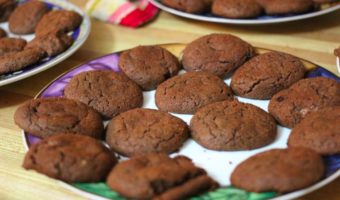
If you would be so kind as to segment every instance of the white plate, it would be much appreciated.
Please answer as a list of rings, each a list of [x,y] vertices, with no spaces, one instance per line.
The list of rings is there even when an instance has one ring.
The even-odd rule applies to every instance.
[[[32,76],[45,70],[56,65],[70,56],[81,47],[88,37],[90,32],[91,26],[89,17],[79,8],[71,3],[66,1],[58,0],[42,0],[49,4],[54,4],[53,9],[60,9],[71,10],[75,11],[79,13],[83,16],[83,21],[79,28],[75,30],[72,34],[73,36],[77,36],[72,46],[64,52],[52,58],[48,58],[37,64],[26,68],[22,70],[10,73],[4,75],[0,75],[0,86],[6,85],[23,79]],[[0,23],[0,27],[7,31],[11,37],[20,37],[26,39],[28,42],[34,38],[34,34],[21,36],[16,35],[9,32],[8,27],[8,23]]]

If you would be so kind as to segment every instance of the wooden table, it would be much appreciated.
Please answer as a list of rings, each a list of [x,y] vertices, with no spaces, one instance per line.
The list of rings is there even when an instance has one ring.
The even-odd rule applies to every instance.
[[[21,166],[25,150],[20,129],[13,122],[13,115],[18,105],[24,101],[33,97],[47,84],[59,75],[74,66],[104,54],[133,47],[140,44],[158,44],[165,43],[188,42],[204,34],[222,32],[235,34],[256,46],[274,49],[290,53],[312,61],[336,73],[335,60],[333,49],[340,45],[340,12],[335,13],[309,20],[276,25],[252,26],[223,25],[189,20],[178,17],[162,12],[157,19],[143,28],[133,29],[111,25],[92,19],[92,32],[84,46],[69,59],[47,71],[26,79],[0,88],[0,199],[84,199],[62,187],[54,180],[34,172],[22,170]],[[340,199],[340,178],[325,187],[299,199],[303,200],[317,200],[322,199],[333,200]],[[83,8],[85,0],[71,0],[78,5]]]

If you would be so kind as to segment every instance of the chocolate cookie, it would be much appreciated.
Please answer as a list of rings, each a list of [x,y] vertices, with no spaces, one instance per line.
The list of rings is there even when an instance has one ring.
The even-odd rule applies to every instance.
[[[126,51],[121,54],[119,62],[119,65],[122,70],[129,78],[135,82],[144,90],[152,90],[156,88],[159,84],[167,79],[176,75],[180,69],[180,65],[178,59],[168,51],[162,47],[154,46],[139,46],[132,49]]]
[[[23,50],[27,43],[26,40],[18,38],[1,38],[0,41],[0,56],[1,56],[5,55],[9,53],[18,52]]]
[[[244,150],[248,150],[258,148],[269,144],[275,140],[277,128],[276,127],[276,123],[273,117],[263,110],[251,104],[242,103],[235,100],[236,101],[223,101],[207,105],[198,110],[193,117],[190,124],[191,134],[194,140],[204,147],[213,150],[225,151]]]
[[[210,10],[211,2],[211,0],[161,0],[162,3],[172,8],[189,13],[199,14],[202,13],[206,12]]]
[[[82,16],[76,12],[75,11],[61,10],[55,10],[48,13],[42,17],[35,29],[35,32],[37,36],[45,35],[51,33],[55,32],[60,33],[66,33],[74,30],[78,27],[79,27],[82,21]]]
[[[45,57],[45,53],[42,49],[38,48],[30,48],[28,49],[24,49],[23,51],[11,53],[5,55],[1,57],[0,58],[0,75],[3,74],[20,70],[37,63]]]
[[[7,35],[7,34],[1,27],[0,29],[0,38],[6,37]]]
[[[134,108],[141,107],[143,103],[143,95],[141,89],[132,81],[124,75],[111,71],[89,71],[87,72],[83,72],[73,77],[65,88],[64,93],[67,98],[73,99],[84,103],[88,105],[96,110],[100,113],[106,118],[111,118],[122,112],[129,110]]]
[[[132,158],[132,159],[120,162],[110,173],[107,179],[107,183],[109,187],[123,196],[132,199],[169,199],[173,200],[180,199],[185,199],[191,196],[203,193],[209,190],[215,189],[218,185],[215,181],[210,178],[204,170],[195,166],[194,165],[191,160],[183,156],[178,156],[174,158],[170,158],[166,154],[154,153]]]
[[[322,157],[312,150],[305,148],[289,148],[287,149],[274,149],[254,155],[244,161],[236,167],[231,176],[231,182],[233,186],[254,192],[260,192],[275,191],[280,193],[284,193],[293,191],[307,187],[315,183],[323,177],[325,169]]]
[[[232,100],[233,96],[231,91],[227,85],[218,77],[206,72],[189,72],[184,74],[176,76],[166,81],[159,85],[156,91],[155,98],[156,104],[159,109],[163,111],[178,113],[183,114],[192,114],[196,112],[199,108],[208,104],[220,101],[227,100]]]
[[[252,46],[239,38],[231,35],[225,34],[210,34],[195,40],[186,46],[183,52],[183,56],[182,61],[183,67],[188,71],[204,71],[209,72],[220,77],[224,77],[242,64],[254,55],[254,50]]]
[[[34,33],[35,28],[38,23],[43,16],[44,15],[50,10],[47,5],[43,2],[34,0],[32,2],[32,0],[22,4],[16,8],[10,16],[9,21],[9,29],[12,33],[19,34],[29,34]]]
[[[229,18],[253,18],[259,16],[262,12],[263,11],[261,6],[255,1],[257,0],[216,0],[213,2],[212,9],[212,13],[218,16]]]
[[[253,58],[244,64],[236,70],[232,77],[231,87],[235,94],[244,97],[256,99],[269,99],[275,94],[283,89],[285,89],[304,77],[305,72],[305,68],[302,62],[297,58],[291,55],[279,52],[269,52],[257,56]]]
[[[267,14],[270,15],[277,15],[296,14],[303,13],[312,10],[314,6],[314,4],[313,0],[263,0],[256,0],[264,9]]]
[[[338,57],[340,57],[340,47],[334,50],[334,55]]]
[[[295,147],[299,146],[303,147],[310,148],[321,154],[325,155],[340,154],[340,106],[335,107],[328,107],[309,114],[299,123],[294,127],[290,135],[288,142],[288,147]]]
[[[14,117],[15,123],[27,132],[36,136],[44,138],[57,133],[65,132],[86,135],[99,139],[103,138],[103,133],[104,129],[101,117],[96,111],[82,103],[64,98],[41,98],[27,101],[16,110]]]
[[[50,33],[50,34],[39,36],[35,38],[27,44],[26,48],[38,47],[44,50],[48,56],[54,56],[59,54],[63,52],[70,47],[73,43],[73,39],[69,35],[62,33]]]
[[[100,142],[90,137],[81,135],[66,134],[62,134],[53,135],[44,139],[38,143],[31,146],[25,157],[23,165],[24,169],[33,169],[52,178],[59,179],[70,183],[79,182],[98,182],[104,180],[112,168],[117,162],[115,155]]]
[[[303,79],[297,82],[287,89],[281,91],[274,95],[271,99],[268,107],[269,111],[276,119],[281,125],[292,128],[304,118],[308,113],[313,112],[325,107],[332,106],[340,106],[340,84],[335,80],[323,77],[318,77],[316,78],[311,78]]]
[[[137,108],[120,114],[111,120],[108,126],[106,134],[106,141],[114,151],[127,156],[133,156],[148,153],[156,152],[167,153],[171,153],[179,149],[188,137],[189,136],[187,124],[180,119],[162,111],[147,109],[143,109]]]
[[[0,0],[0,22],[4,22],[7,21],[10,15],[17,6],[17,1],[15,0]]]

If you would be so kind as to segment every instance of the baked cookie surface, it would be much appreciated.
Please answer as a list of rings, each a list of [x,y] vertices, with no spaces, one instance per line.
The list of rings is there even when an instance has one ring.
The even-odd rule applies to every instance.
[[[256,0],[264,9],[267,14],[272,15],[279,15],[294,14],[298,14],[306,12],[312,10],[314,6],[314,4],[313,0]]]
[[[212,9],[212,13],[218,16],[229,18],[239,19],[240,18],[251,18],[259,16],[262,12],[263,10],[261,6],[255,1],[257,0],[214,0],[213,2]]]
[[[18,4],[16,0],[0,0],[0,22],[4,22],[8,20],[9,17],[14,10],[17,6],[17,4]]]
[[[7,36],[7,35],[6,31],[1,28],[0,29],[0,38],[3,38]]]
[[[0,41],[0,56],[6,55],[6,54],[15,52],[19,52],[19,51],[23,50],[27,43],[26,40],[18,38],[9,38],[5,37],[7,38],[1,38]]]
[[[211,2],[210,0],[161,0],[162,3],[172,8],[182,11],[195,14],[198,14],[206,12],[210,10]]]

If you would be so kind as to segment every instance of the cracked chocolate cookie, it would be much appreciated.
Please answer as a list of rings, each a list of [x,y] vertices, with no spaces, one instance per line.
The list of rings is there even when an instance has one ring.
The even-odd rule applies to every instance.
[[[143,103],[143,95],[141,90],[138,85],[122,74],[111,71],[90,71],[86,72],[83,72],[73,77],[65,88],[64,93],[67,98],[76,100],[82,102],[98,111],[100,113],[106,118],[111,118],[115,116],[120,113],[134,108],[141,107]]]
[[[287,149],[274,149],[257,154],[244,161],[236,167],[231,176],[231,182],[233,186],[254,192],[260,192],[275,191],[280,193],[284,193],[293,191],[307,187],[317,182],[323,177],[325,169],[322,157],[312,150],[305,148],[289,148]]]
[[[305,72],[305,68],[302,62],[297,58],[291,55],[285,53],[277,52],[269,52],[257,56],[251,59],[236,70],[232,77],[231,86],[232,89],[235,94],[243,97],[255,99],[269,99],[275,94],[283,89],[285,89],[304,77]]]
[[[171,153],[179,149],[189,136],[187,124],[184,121],[165,112],[149,109],[145,109],[137,108],[120,114],[112,119],[109,124],[106,133],[106,141],[114,151],[127,156],[133,156],[142,154],[155,152],[166,153]]]
[[[229,18],[233,18],[237,19],[242,18],[253,18],[258,16],[262,13],[263,9],[262,8],[256,1],[257,0],[214,0],[212,7],[212,13],[218,16]]]
[[[67,49],[73,44],[73,40],[72,37],[66,34],[62,33],[50,33],[46,35],[39,36],[35,38],[27,44],[26,48],[38,47],[44,50],[48,56],[54,56],[59,54],[63,52]]]
[[[184,12],[198,14],[206,12],[210,10],[211,2],[211,0],[161,0],[162,3],[170,7]]]
[[[122,70],[129,78],[135,82],[144,90],[151,90],[155,89],[158,85],[167,79],[176,75],[180,69],[180,65],[178,60],[175,56],[165,49],[161,47],[155,46],[139,46],[132,49],[126,51],[121,54],[119,62],[119,66]]]
[[[242,103],[235,100],[233,101],[223,101],[207,105],[198,110],[193,117],[190,124],[191,134],[194,140],[204,147],[213,150],[224,151],[247,150],[255,149],[272,143],[275,140],[277,131],[275,119],[269,114],[263,110],[251,104]]]
[[[34,1],[29,1],[18,6],[13,12],[10,16],[9,21],[9,29],[12,33],[19,34],[29,34],[34,33],[35,29],[35,28],[40,20],[46,13],[50,11],[49,7],[44,2],[33,0]]]
[[[0,22],[4,22],[7,21],[10,15],[17,6],[17,1],[15,0],[0,0]]]
[[[59,179],[70,183],[81,182],[97,182],[105,180],[106,177],[112,168],[117,162],[117,157],[99,141],[90,137],[82,135],[65,134],[61,134],[53,135],[44,139],[38,143],[31,146],[25,157],[23,165],[24,169],[33,169],[52,178]]]
[[[128,198],[135,199],[185,199],[191,196],[217,188],[218,184],[214,180],[210,178],[204,170],[195,166],[190,159],[183,156],[178,156],[174,158],[170,158],[166,154],[156,153],[135,157],[129,160],[123,161],[116,165],[116,167],[112,169],[107,179],[107,183],[109,187],[123,196]]]
[[[221,79],[216,76],[206,72],[189,72],[184,74],[176,76],[166,81],[159,85],[156,91],[155,98],[156,104],[159,109],[163,111],[184,114],[192,114],[196,112],[199,108],[208,104],[220,101],[227,100],[232,100],[233,96],[230,89]]]
[[[103,139],[104,128],[100,114],[83,103],[64,98],[40,98],[27,101],[18,108],[15,113],[14,118],[16,124],[27,132],[34,135],[42,138],[63,132],[86,135],[99,139]]]
[[[0,29],[0,38],[3,38],[7,36],[7,34],[1,27]]]
[[[303,79],[297,82],[287,89],[281,91],[274,95],[271,99],[269,103],[268,110],[276,119],[281,125],[292,128],[298,123],[309,113],[314,112],[322,108],[330,106],[340,106],[340,84],[335,80],[329,78],[321,77],[311,78]]]
[[[312,149],[319,153],[323,155],[327,155],[338,154],[340,153],[340,106],[336,106],[334,107],[328,107],[309,114],[299,123],[294,127],[289,137],[288,144],[289,147],[296,147],[300,146]]]
[[[14,72],[20,70],[37,63],[45,57],[45,53],[42,49],[38,48],[28,48],[30,49],[25,49],[19,52],[17,52],[9,53],[1,57],[0,58],[0,75],[5,74],[10,72]]]
[[[254,50],[252,46],[246,42],[237,37],[227,34],[210,34],[197,39],[187,45],[183,52],[182,64],[185,70],[190,71],[203,71],[208,72],[223,78],[235,69],[240,66],[250,58],[254,56]]]
[[[57,33],[66,33],[74,30],[78,27],[79,27],[82,21],[82,16],[76,12],[75,11],[61,10],[54,10],[44,15],[37,25],[35,29],[35,32],[36,36],[46,35],[47,34],[56,32]]]
[[[298,14],[310,11],[314,8],[314,4],[313,0],[256,0],[264,9],[267,14],[270,15],[279,15],[294,14]]]
[[[23,50],[27,43],[26,40],[18,38],[9,38],[5,37],[7,38],[1,38],[0,41],[0,56],[2,56],[9,53],[18,52]]]

